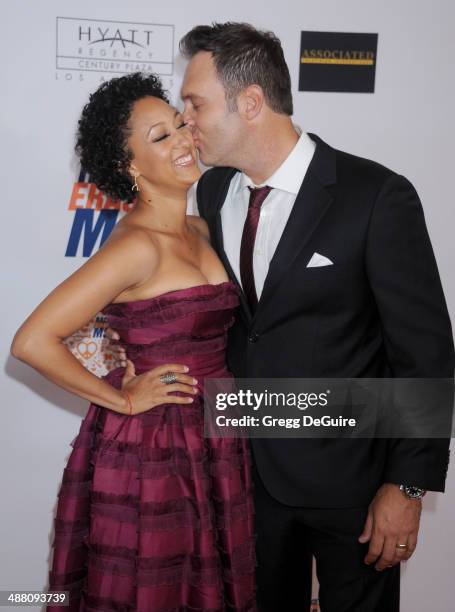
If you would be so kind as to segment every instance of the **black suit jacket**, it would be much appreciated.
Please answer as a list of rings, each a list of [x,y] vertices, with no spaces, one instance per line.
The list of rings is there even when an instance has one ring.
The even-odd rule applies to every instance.
[[[236,377],[371,378],[391,377],[453,378],[454,355],[451,325],[420,201],[414,188],[405,178],[374,162],[333,149],[314,135],[310,135],[316,142],[316,150],[271,263],[256,313],[252,317],[243,294],[240,314],[230,333],[228,345],[228,365]],[[385,482],[414,485],[430,490],[444,491],[450,440],[369,439],[251,439],[253,454],[258,471],[268,491],[282,503],[301,506],[332,507],[362,506],[369,503],[380,485]],[[232,279],[236,280],[224,250],[220,213],[231,180],[237,170],[229,168],[215,168],[206,172],[199,181],[197,193],[199,212],[209,225],[213,244]],[[306,268],[314,252],[330,258],[335,265]]]

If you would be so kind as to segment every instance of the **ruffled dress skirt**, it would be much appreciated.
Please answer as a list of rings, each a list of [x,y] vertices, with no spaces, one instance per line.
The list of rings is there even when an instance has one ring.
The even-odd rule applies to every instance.
[[[184,363],[199,381],[200,391],[191,405],[165,404],[131,418],[92,404],[72,445],[72,451],[63,474],[54,526],[53,558],[48,590],[70,591],[69,611],[144,612],[255,612],[255,562],[252,488],[248,442],[244,439],[211,438],[204,436],[203,377],[226,377],[224,354],[227,336],[238,300],[235,286],[231,282],[218,285],[206,285],[172,292],[148,300],[111,305],[105,310],[111,326],[118,330],[138,373],[164,363]],[[119,389],[124,369],[115,369],[107,375],[107,381]],[[48,605],[47,611],[66,609]]]

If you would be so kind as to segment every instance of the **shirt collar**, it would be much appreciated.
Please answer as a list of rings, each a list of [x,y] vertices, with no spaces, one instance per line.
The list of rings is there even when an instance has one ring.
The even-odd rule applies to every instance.
[[[276,189],[297,195],[300,189],[302,182],[312,158],[316,146],[313,140],[309,137],[307,133],[302,132],[296,144],[288,156],[272,175],[260,185],[255,185],[247,175],[242,172],[240,180],[240,189],[244,189],[248,187],[260,187],[266,185]]]

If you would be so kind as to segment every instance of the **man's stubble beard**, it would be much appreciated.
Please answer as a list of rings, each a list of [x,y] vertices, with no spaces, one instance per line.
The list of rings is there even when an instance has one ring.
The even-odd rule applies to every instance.
[[[242,139],[239,133],[239,127],[233,118],[234,111],[227,111],[221,121],[224,127],[216,129],[216,125],[212,125],[212,133],[210,139],[215,145],[209,150],[200,152],[200,158],[203,164],[209,167],[232,167],[237,168],[239,160],[242,158]]]

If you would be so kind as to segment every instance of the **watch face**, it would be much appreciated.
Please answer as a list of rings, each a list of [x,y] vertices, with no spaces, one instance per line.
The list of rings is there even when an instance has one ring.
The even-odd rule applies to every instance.
[[[424,489],[417,487],[414,486],[400,485],[400,489],[408,498],[413,499],[420,499],[424,496],[426,492]]]
[[[421,497],[422,497],[424,490],[420,488],[412,486],[408,486],[410,487],[405,487],[406,494],[410,497],[416,498]]]

